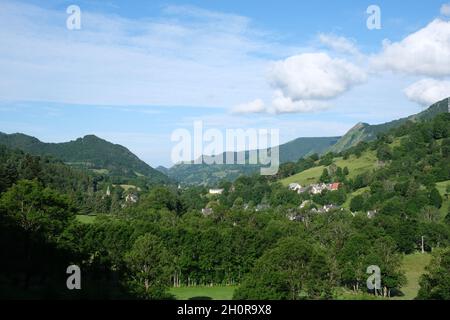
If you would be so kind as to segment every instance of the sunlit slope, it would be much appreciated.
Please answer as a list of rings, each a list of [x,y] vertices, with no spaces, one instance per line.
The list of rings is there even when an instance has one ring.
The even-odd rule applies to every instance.
[[[342,168],[347,167],[349,170],[349,178],[353,178],[362,173],[373,170],[377,167],[377,159],[374,151],[367,151],[362,154],[359,158],[353,155],[345,160],[341,157],[337,158],[333,161],[334,164]],[[302,185],[306,185],[319,182],[320,177],[323,171],[327,167],[323,166],[319,166],[307,170],[282,180],[281,181],[282,184],[287,186],[291,183],[298,183]]]

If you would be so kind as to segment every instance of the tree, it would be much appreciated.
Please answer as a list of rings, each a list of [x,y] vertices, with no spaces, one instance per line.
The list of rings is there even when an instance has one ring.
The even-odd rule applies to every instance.
[[[449,206],[447,215],[445,216],[445,220],[446,224],[450,225],[450,206]]]
[[[377,148],[377,158],[382,161],[387,161],[392,159],[392,152],[389,146],[385,144],[383,144]]]
[[[331,178],[327,169],[325,168],[322,173],[321,178],[320,176],[320,181],[324,183],[329,183],[331,180]]]
[[[443,251],[438,251],[434,256],[431,263],[426,269],[427,273],[422,276],[420,280],[420,288],[417,299],[430,300],[450,300],[450,249],[446,249]]]
[[[443,200],[438,190],[434,187],[435,188],[432,188],[429,194],[430,205],[431,205],[437,208],[441,208]]]
[[[0,197],[0,205],[6,214],[22,228],[26,232],[31,234],[39,230],[42,233],[46,234],[47,238],[52,239],[61,233],[68,224],[70,219],[74,217],[74,209],[70,204],[67,198],[48,188],[44,188],[38,181],[21,180]]]
[[[357,195],[351,200],[350,204],[350,208],[352,212],[362,211],[364,209],[364,205],[365,201],[363,196],[361,195]]]
[[[173,191],[166,187],[154,187],[141,201],[140,208],[145,209],[153,209],[160,210],[165,208],[171,211],[176,211],[180,208],[176,195]]]
[[[312,154],[309,158],[314,162],[319,160],[319,155],[317,153],[313,153],[315,154]]]
[[[310,299],[323,299],[331,297],[332,285],[330,278],[330,268],[325,253],[314,244],[297,237],[281,239],[275,248],[267,251],[256,263],[254,268],[245,279],[240,288],[235,292],[234,299],[271,300],[276,299],[287,300]]]
[[[131,250],[125,254],[125,259],[127,266],[130,271],[129,280],[129,284],[132,291],[142,298],[147,299],[162,299],[168,297],[167,290],[171,282],[172,266],[172,261],[168,252],[159,238],[151,234],[145,234],[136,240]]]
[[[349,170],[347,166],[345,168],[344,166],[343,173],[346,177],[347,176],[349,175]]]
[[[64,263],[68,262],[65,257],[66,252],[58,248],[59,240],[62,233],[74,216],[74,211],[66,197],[60,195],[49,188],[44,188],[38,181],[20,180],[0,197],[0,231],[1,235],[0,240],[1,247],[6,249],[6,258],[0,251],[0,260],[11,268],[12,277],[17,277],[23,279],[23,287],[26,291],[33,284],[33,279],[40,278],[39,286],[50,278],[59,278],[51,273],[54,269],[63,268]],[[5,289],[0,288],[0,292]]]
[[[396,252],[396,248],[395,241],[391,238],[387,237],[383,237],[376,240],[374,244],[374,248],[372,252],[371,262],[378,265],[381,270],[381,275],[383,291],[383,297],[391,297],[391,293],[392,289],[400,289],[407,281],[406,277],[402,269],[402,256]]]
[[[429,222],[436,222],[438,221],[440,217],[440,213],[438,209],[436,207],[432,206],[424,206],[426,207],[422,208],[420,212],[421,216],[422,219]]]

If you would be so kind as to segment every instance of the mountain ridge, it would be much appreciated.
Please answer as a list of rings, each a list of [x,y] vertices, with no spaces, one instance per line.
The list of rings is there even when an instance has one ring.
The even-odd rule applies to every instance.
[[[0,132],[0,144],[35,155],[44,156],[52,156],[66,163],[75,167],[80,167],[103,173],[111,176],[131,178],[145,177],[156,183],[166,183],[170,181],[167,176],[156,170],[140,159],[124,146],[112,143],[93,134],[89,134],[71,141],[59,143],[51,143],[43,142],[35,137],[20,133],[7,134]]]
[[[417,114],[380,124],[371,125],[367,123],[360,122],[349,130],[336,144],[331,147],[329,151],[337,153],[341,152],[364,141],[366,142],[374,140],[378,134],[386,132],[395,127],[397,127],[409,121],[413,121],[424,120],[433,118],[437,114],[445,112],[449,112],[449,97],[435,103],[426,109]]]

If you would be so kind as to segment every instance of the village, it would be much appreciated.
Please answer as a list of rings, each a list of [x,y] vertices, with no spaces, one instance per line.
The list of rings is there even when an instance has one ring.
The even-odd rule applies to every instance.
[[[297,183],[293,183],[289,185],[288,189],[299,194],[308,193],[314,195],[322,194],[323,191],[338,191],[342,184],[337,182],[338,183],[334,183],[326,184],[324,183],[312,184],[308,186],[303,186]],[[328,204],[318,208],[317,209],[312,200],[304,200],[298,208],[298,209],[302,210],[308,210],[312,213],[327,213],[333,211],[340,210],[344,210],[341,208],[333,204]],[[259,212],[267,210],[272,207],[268,204],[263,204],[261,203],[252,208],[255,212]],[[296,221],[301,220],[300,217],[295,214],[293,210],[289,210],[287,215],[288,219],[292,221]],[[214,196],[218,196],[223,195],[224,189],[209,189],[209,195]],[[214,213],[213,209],[210,205],[201,210],[203,216],[209,216]],[[250,206],[246,203],[243,207],[244,210],[249,210]]]
[[[329,204],[319,205],[311,199],[306,199],[300,204],[296,210],[292,208],[288,210],[286,216],[291,221],[305,222],[305,217],[304,213],[319,214],[323,214],[333,212],[341,212],[345,210],[342,207],[334,204]],[[299,195],[307,194],[311,196],[320,195],[324,192],[334,192],[338,191],[342,188],[343,184],[339,182],[334,182],[332,183],[315,183],[303,186],[298,183],[293,183],[289,184],[288,189],[293,192],[297,193]],[[262,212],[271,209],[270,204],[260,203],[253,207],[248,204],[243,205],[243,210],[253,210],[256,212]],[[210,204],[201,210],[202,215],[206,217],[212,215],[214,211]],[[214,189],[209,189],[208,194],[211,196],[219,196],[223,194],[225,190],[223,189],[216,188]],[[366,212],[367,217],[370,219],[374,218],[378,214],[378,210],[371,210]],[[350,213],[354,218],[357,214],[350,211]],[[233,186],[230,190],[233,191]]]

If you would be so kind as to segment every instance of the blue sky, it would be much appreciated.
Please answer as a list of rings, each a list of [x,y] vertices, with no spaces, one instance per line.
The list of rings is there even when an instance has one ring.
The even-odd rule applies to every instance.
[[[124,145],[152,166],[162,165],[170,166],[171,134],[177,128],[191,129],[195,120],[203,120],[205,126],[222,130],[229,128],[279,128],[282,142],[303,136],[334,136],[343,134],[358,122],[379,123],[415,113],[433,102],[450,95],[450,6],[443,1],[322,1],[237,1],[231,0],[173,1],[0,1],[0,126],[0,132],[21,132],[35,136],[46,142],[68,141],[87,134],[95,134],[110,141]],[[81,30],[66,29],[66,8],[73,3],[81,8]],[[381,30],[368,30],[366,8],[373,3],[381,8]]]

